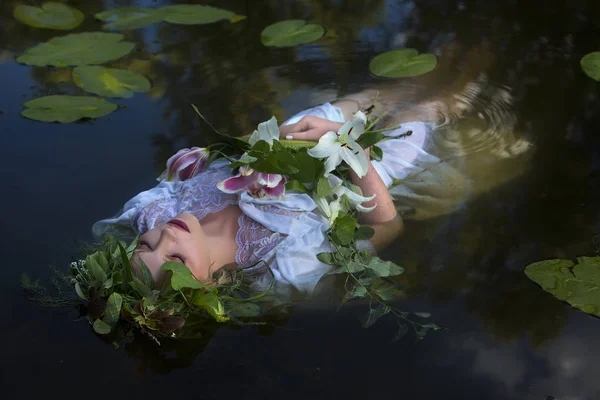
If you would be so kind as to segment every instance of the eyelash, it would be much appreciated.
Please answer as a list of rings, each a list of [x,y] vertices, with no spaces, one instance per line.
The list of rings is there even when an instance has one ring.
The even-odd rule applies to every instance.
[[[174,254],[170,254],[169,257],[176,258],[180,260],[184,265],[188,259],[181,254],[179,253],[172,253]],[[148,242],[144,241],[139,241],[138,244],[138,248],[142,246],[146,246],[148,249],[153,250],[153,249],[149,244]]]

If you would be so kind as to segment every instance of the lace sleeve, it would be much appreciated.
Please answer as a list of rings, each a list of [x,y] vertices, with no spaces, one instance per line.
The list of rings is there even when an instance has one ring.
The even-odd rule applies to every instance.
[[[220,211],[228,206],[237,204],[237,195],[223,193],[216,187],[217,183],[231,176],[231,171],[225,162],[215,162],[208,170],[191,179],[180,182],[161,182],[154,190],[162,189],[162,195],[145,204],[141,204],[137,219],[134,226],[140,234],[166,222],[181,213],[188,213],[193,215],[199,220],[203,219],[206,215]]]
[[[236,243],[238,247],[236,254],[236,262],[239,267],[248,267],[262,260],[269,263],[274,250],[287,235],[274,232],[270,230],[260,223],[254,220],[245,214],[241,214],[238,220],[239,229],[236,235]],[[271,205],[260,205],[256,207],[263,212],[275,215],[284,215],[294,217],[299,217],[300,211],[287,210]]]

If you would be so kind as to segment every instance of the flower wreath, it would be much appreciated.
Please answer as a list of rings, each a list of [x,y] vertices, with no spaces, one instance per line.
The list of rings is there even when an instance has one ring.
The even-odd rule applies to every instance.
[[[384,156],[377,143],[388,138],[382,132],[398,128],[373,129],[377,121],[369,122],[368,112],[359,111],[336,132],[328,132],[321,137],[318,143],[295,140],[279,140],[279,128],[275,116],[259,125],[249,138],[236,138],[219,134],[224,141],[202,148],[182,149],[168,160],[166,169],[157,180],[178,181],[189,179],[203,172],[213,160],[225,157],[230,161],[230,167],[238,172],[216,186],[227,194],[245,192],[254,197],[283,198],[288,190],[306,193],[314,199],[320,213],[329,220],[329,229],[325,232],[333,251],[314,255],[322,262],[331,265],[330,274],[346,274],[344,303],[350,299],[367,297],[369,301],[369,311],[362,326],[368,327],[389,312],[397,318],[399,328],[396,338],[402,336],[411,324],[420,339],[430,330],[440,330],[438,325],[418,323],[413,317],[427,318],[429,314],[403,312],[387,304],[399,294],[396,284],[387,278],[403,273],[403,268],[390,261],[385,261],[357,247],[357,241],[369,239],[375,232],[372,228],[359,224],[356,218],[357,211],[368,212],[375,208],[361,205],[375,197],[364,197],[359,187],[349,181],[347,172],[350,167],[361,178],[367,173],[369,160],[364,149],[370,148],[372,158],[379,160]],[[95,332],[102,335],[113,333],[122,318],[157,340],[160,336],[187,337],[192,328],[206,322],[207,318],[216,322],[259,323],[254,318],[265,314],[269,308],[264,300],[271,299],[269,291],[274,282],[262,293],[252,293],[251,286],[244,281],[245,270],[236,271],[227,279],[220,278],[211,286],[198,282],[184,264],[168,261],[161,267],[171,276],[159,287],[155,286],[149,269],[142,263],[142,270],[136,275],[129,262],[138,240],[128,245],[109,236],[98,249],[84,259],[71,263],[70,277],[60,274],[64,281],[70,283],[81,300],[87,303],[89,320]],[[24,275],[22,283],[33,299],[49,299],[48,293]]]

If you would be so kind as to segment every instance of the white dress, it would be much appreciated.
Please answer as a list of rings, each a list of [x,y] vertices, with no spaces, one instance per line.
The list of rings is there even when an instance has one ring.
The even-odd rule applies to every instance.
[[[227,160],[220,159],[212,163],[206,171],[188,180],[180,182],[161,182],[155,187],[139,194],[127,202],[118,217],[99,221],[93,225],[94,236],[100,237],[107,233],[120,237],[131,237],[145,232],[184,212],[195,215],[199,220],[211,213],[217,212],[229,205],[238,205],[243,212],[238,221],[240,228],[236,237],[237,246],[236,261],[239,267],[248,267],[262,260],[268,263],[280,287],[291,286],[301,292],[311,293],[321,277],[329,271],[330,266],[319,261],[316,257],[317,253],[332,251],[324,233],[329,227],[328,220],[316,212],[316,203],[306,194],[287,192],[283,199],[255,198],[244,192],[239,195],[226,194],[217,189],[216,184],[232,175]],[[416,165],[418,160],[430,156],[422,150],[432,125],[420,122],[402,124],[400,129],[385,134],[396,136],[411,130],[412,134],[402,139],[390,139],[379,144],[384,154],[382,161],[372,161],[377,171],[388,186],[395,180],[402,179],[423,168]],[[289,119],[285,124],[296,123],[303,115],[312,115],[339,122],[345,122],[341,110],[328,102],[320,106],[306,110]],[[365,241],[360,246],[373,250],[369,243]]]

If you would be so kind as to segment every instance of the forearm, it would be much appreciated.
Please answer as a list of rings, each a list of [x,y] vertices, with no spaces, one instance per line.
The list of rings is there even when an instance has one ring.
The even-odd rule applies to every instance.
[[[360,187],[365,197],[369,197],[375,195],[375,199],[361,204],[365,207],[369,207],[376,206],[374,210],[367,212],[361,213],[361,220],[367,224],[378,224],[393,220],[397,216],[397,212],[391,196],[386,186],[370,161],[368,162],[368,172],[363,178],[359,178],[354,171],[350,170],[350,176],[352,183]]]

